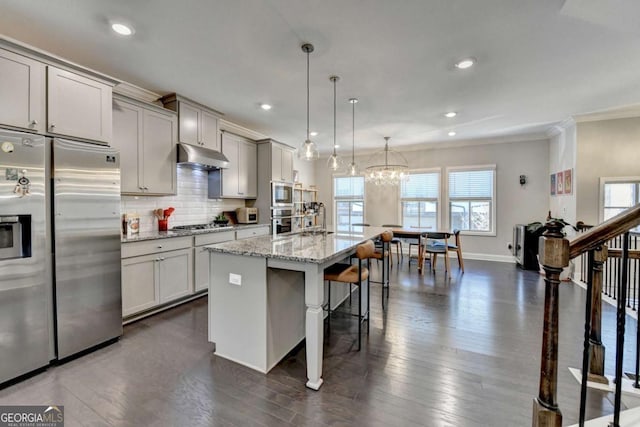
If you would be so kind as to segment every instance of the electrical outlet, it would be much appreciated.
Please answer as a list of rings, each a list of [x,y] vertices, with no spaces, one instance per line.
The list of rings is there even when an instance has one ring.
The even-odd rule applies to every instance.
[[[242,276],[239,274],[229,273],[229,283],[234,285],[241,286],[242,282]]]

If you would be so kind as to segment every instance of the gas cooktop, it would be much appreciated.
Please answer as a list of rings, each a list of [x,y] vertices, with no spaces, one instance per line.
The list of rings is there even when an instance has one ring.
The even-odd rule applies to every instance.
[[[231,226],[212,223],[207,223],[209,224],[198,224],[188,225],[176,226],[171,229],[173,230],[202,230],[215,229],[234,228]]]

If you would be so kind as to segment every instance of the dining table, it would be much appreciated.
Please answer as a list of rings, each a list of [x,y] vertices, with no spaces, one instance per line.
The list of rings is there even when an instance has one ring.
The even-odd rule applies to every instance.
[[[436,233],[444,235],[445,239],[445,244],[448,245],[448,239],[454,234],[448,230],[435,230],[431,227],[403,227],[401,228],[392,228],[390,229],[393,233],[395,237],[407,239],[413,239],[417,240],[419,250],[418,253],[418,273],[423,274],[424,247],[426,242],[423,242],[422,236],[426,233]],[[449,254],[445,254],[446,257]]]

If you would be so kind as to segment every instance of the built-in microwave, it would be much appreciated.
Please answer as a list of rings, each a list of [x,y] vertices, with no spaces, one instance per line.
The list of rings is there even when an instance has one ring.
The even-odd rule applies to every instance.
[[[23,238],[22,234],[23,230],[22,224],[18,216],[0,216],[0,259],[10,259],[23,257],[23,247],[22,242]]]
[[[272,181],[272,196],[271,205],[272,207],[285,206],[289,206],[293,204],[293,196],[294,188],[293,183],[287,182],[282,182]]]

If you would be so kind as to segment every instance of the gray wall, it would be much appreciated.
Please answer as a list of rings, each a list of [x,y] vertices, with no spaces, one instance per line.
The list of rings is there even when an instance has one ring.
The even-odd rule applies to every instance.
[[[471,256],[499,260],[512,260],[507,245],[511,242],[513,225],[519,223],[527,223],[535,221],[544,221],[547,215],[549,203],[549,140],[538,140],[451,148],[429,149],[403,152],[411,169],[441,168],[442,180],[445,180],[445,168],[451,166],[465,166],[495,164],[497,177],[496,205],[496,236],[463,236],[463,251]],[[366,222],[376,225],[399,222],[399,215],[397,190],[382,189],[366,184],[365,214]],[[319,200],[332,202],[332,175],[324,166],[324,160],[319,160],[315,180],[319,190]],[[518,181],[521,174],[527,175],[528,183],[521,187]],[[371,156],[356,157],[356,162],[360,165]],[[333,209],[328,209],[328,223],[332,223]]]
[[[576,164],[577,214],[577,219],[589,224],[597,224],[599,220],[600,177],[640,177],[640,118],[630,118],[577,123],[577,160]]]
[[[576,207],[577,182],[576,176],[579,171],[576,167],[576,153],[577,149],[576,130],[576,124],[572,121],[559,129],[557,133],[550,138],[550,174],[573,168],[573,190],[571,194],[551,195],[549,190],[549,208],[554,218],[562,218],[574,225],[581,218],[577,218]],[[566,231],[571,232],[568,228]]]

